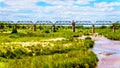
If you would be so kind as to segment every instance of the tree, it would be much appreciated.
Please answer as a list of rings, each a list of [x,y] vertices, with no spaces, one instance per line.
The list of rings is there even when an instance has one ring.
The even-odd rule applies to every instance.
[[[12,28],[12,24],[8,24],[7,26],[8,28]]]
[[[120,27],[120,23],[118,22],[116,22],[112,24],[113,32],[117,31],[115,30],[118,29]]]
[[[0,29],[3,29],[4,28],[4,24],[2,23],[0,23]]]
[[[17,33],[17,26],[16,23],[13,27],[12,33]]]
[[[104,25],[103,25],[99,27],[101,28],[100,29],[108,28]]]

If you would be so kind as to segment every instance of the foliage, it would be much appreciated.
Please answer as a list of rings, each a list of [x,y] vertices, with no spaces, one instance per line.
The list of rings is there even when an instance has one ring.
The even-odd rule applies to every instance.
[[[112,24],[112,27],[116,27],[114,28],[117,29],[120,27],[120,23],[118,22],[116,22]]]
[[[17,33],[17,28],[13,28],[12,33],[12,34]]]
[[[50,31],[49,30],[45,30],[44,33],[50,33]]]
[[[84,41],[76,39],[70,40],[72,39],[67,39],[65,40],[53,42],[50,42],[54,44],[54,46],[53,46],[50,44],[47,45],[43,47],[41,44],[37,44],[37,45],[22,47],[21,45],[14,46],[16,45],[11,45],[1,46],[0,49],[1,47],[0,51],[1,49],[0,56],[0,57],[7,58],[12,58],[10,59],[15,58],[19,58],[23,56],[27,56],[32,55],[30,56],[37,55],[35,56],[42,55],[49,55],[57,53],[66,53],[73,50],[86,49],[88,49],[92,47],[94,43],[93,41],[89,40],[84,40]],[[67,43],[71,43],[69,45],[65,46]],[[1,51],[3,50],[6,52]],[[82,44],[83,43],[85,44]]]
[[[57,54],[45,56],[40,56],[32,58],[27,58],[26,60],[26,58],[19,60],[10,61],[7,66],[7,68],[16,68],[14,67],[21,68],[95,68],[96,65],[98,60],[94,53],[90,51],[86,51],[85,53],[82,51],[73,51],[71,52],[70,52],[66,54]]]
[[[8,28],[12,28],[12,25],[10,24],[7,25]]]
[[[86,37],[85,40],[91,40],[91,37]]]
[[[107,28],[103,29],[96,29],[96,32],[100,33],[99,34],[104,36],[108,38],[108,39],[115,40],[120,40],[120,30],[119,29],[115,31],[117,32],[112,32],[112,30],[113,29],[109,28],[109,25]]]
[[[102,29],[107,28],[107,26],[103,25],[98,28]]]
[[[2,23],[0,23],[0,29],[3,29],[4,28],[4,24]]]
[[[88,40],[81,40],[75,39],[71,41],[67,40],[53,42],[54,44],[54,46],[51,46],[50,44],[44,47],[43,47],[40,45],[35,46],[31,46],[25,47],[25,49],[28,48],[27,50],[32,51],[30,52],[35,55],[31,55],[35,57],[24,58],[22,59],[9,60],[9,62],[7,62],[7,67],[10,68],[16,68],[14,67],[23,68],[21,67],[26,68],[26,67],[29,68],[46,68],[44,67],[53,68],[77,68],[75,67],[82,68],[80,67],[85,68],[94,68],[97,64],[98,60],[96,55],[91,51],[89,51],[89,49],[93,43],[92,41]],[[24,48],[23,49],[22,47],[23,51],[19,48],[18,48],[14,50],[14,54],[18,54],[17,55],[19,59],[20,55],[24,54],[26,55]],[[71,45],[68,44],[69,43],[71,43]],[[69,45],[65,46],[67,44]],[[9,52],[8,56],[10,54]]]
[[[81,40],[74,37],[79,37],[83,35],[85,33],[90,34],[90,30],[91,31],[89,28],[86,30],[81,27],[80,28],[78,27],[76,28],[76,32],[72,32],[72,28],[67,26],[56,26],[56,32],[51,32],[51,26],[37,26],[39,27],[35,26],[40,29],[35,32],[34,32],[30,29],[17,29],[17,32],[19,33],[12,33],[14,34],[8,33],[0,33],[0,39],[1,37],[0,44],[0,58],[1,62],[4,62],[5,66],[4,68],[95,68],[95,65],[96,67],[98,61],[97,57],[93,52],[88,49],[91,48],[92,48],[94,44],[94,40],[93,42],[90,38],[86,38],[85,40]],[[37,44],[31,44],[27,45],[19,44],[11,44],[14,43],[22,43],[25,42],[40,42]],[[58,38],[60,37],[64,38],[66,39],[55,41],[49,41],[46,39],[54,38]],[[7,29],[7,31],[11,31],[13,29],[9,28],[11,29]],[[27,28],[31,26],[23,25]]]

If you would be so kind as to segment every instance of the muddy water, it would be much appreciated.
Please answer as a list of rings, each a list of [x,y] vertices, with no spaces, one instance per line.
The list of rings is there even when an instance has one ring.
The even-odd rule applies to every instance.
[[[97,67],[98,68],[120,68],[120,41],[116,41],[110,40],[104,37],[92,37],[93,40],[95,40],[95,44],[92,50],[96,53],[99,59],[99,61]]]

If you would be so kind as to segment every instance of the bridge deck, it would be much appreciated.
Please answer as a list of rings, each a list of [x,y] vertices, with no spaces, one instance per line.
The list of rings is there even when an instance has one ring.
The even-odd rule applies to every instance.
[[[16,21],[18,22],[10,21],[0,21],[0,23],[3,23],[4,25],[7,24],[22,24],[20,25],[24,24],[28,25],[26,24],[31,24],[44,25],[54,25],[52,24],[57,25],[71,25],[72,23],[72,21],[57,21],[54,23],[51,21],[37,21],[34,23],[31,21]],[[94,22],[88,21],[74,21],[76,25],[111,25],[113,23],[115,22],[109,21],[98,21]],[[119,23],[120,23],[120,21],[115,21]]]

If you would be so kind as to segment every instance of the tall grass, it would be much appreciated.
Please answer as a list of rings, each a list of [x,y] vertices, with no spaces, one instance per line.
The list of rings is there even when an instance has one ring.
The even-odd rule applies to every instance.
[[[97,58],[93,52],[89,51],[85,51],[85,52],[80,50],[78,51],[72,51],[65,54],[57,54],[45,56],[41,56],[26,58],[18,60],[19,59],[9,61],[7,64],[6,68],[17,68],[15,67],[20,68],[95,68],[96,65],[98,60],[97,59]]]
[[[7,62],[7,67],[5,68],[17,68],[15,67],[20,68],[95,68],[95,67],[97,64],[98,60],[96,56],[93,52],[88,49],[92,47],[90,46],[94,44],[92,41],[88,40],[81,40],[75,39],[71,41],[66,40],[66,42],[59,42],[61,41],[53,42],[58,44],[53,46],[54,47],[49,47],[47,46],[42,49],[42,53],[45,53],[43,54],[37,54],[37,56],[29,57],[28,57],[21,59],[9,60],[9,62]],[[64,44],[69,43],[71,42],[73,44],[65,46],[64,45]],[[88,43],[85,42],[87,41]],[[64,43],[62,44],[59,43]],[[39,51],[38,48],[37,50]],[[41,53],[40,51],[39,53]]]
[[[31,29],[26,29],[27,27],[23,29],[24,28],[18,28],[18,33],[13,34],[9,33],[0,33],[0,39],[1,37],[0,44],[0,61],[3,62],[4,66],[3,68],[95,68],[95,67],[97,64],[98,60],[96,55],[91,51],[88,49],[93,47],[94,43],[90,38],[87,38],[84,40],[77,39],[76,37],[79,37],[83,35],[88,35],[91,33],[91,29],[87,29],[79,27],[76,28],[76,32],[72,32],[72,31],[71,27],[63,26],[65,27],[58,26],[60,27],[56,27],[56,32],[52,32],[51,27],[49,26],[40,26],[38,27],[36,32],[31,31]],[[23,46],[20,44],[6,44],[12,42],[39,42],[39,44],[35,45]],[[62,37],[65,38],[65,39],[57,41],[44,41],[45,39],[56,38],[58,37]],[[49,43],[44,46],[41,44],[45,42]],[[12,29],[8,30],[9,31]]]
[[[120,40],[120,29],[116,29],[116,31],[114,33],[110,27],[106,27],[108,28],[100,29],[96,29],[96,32],[99,33],[99,34],[104,36],[108,38],[108,39],[115,40]]]

